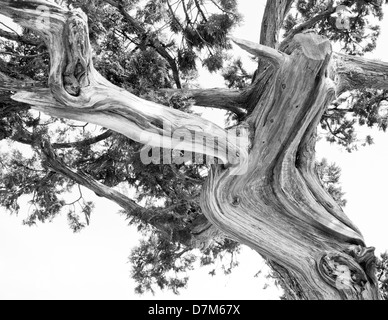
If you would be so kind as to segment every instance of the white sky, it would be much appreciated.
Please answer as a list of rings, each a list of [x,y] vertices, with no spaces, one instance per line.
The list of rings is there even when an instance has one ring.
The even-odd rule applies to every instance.
[[[264,263],[257,254],[246,248],[240,258],[240,267],[229,276],[220,275],[213,278],[207,275],[208,269],[198,269],[190,274],[191,279],[187,290],[183,290],[180,296],[175,296],[170,292],[158,292],[155,296],[147,295],[141,297],[134,295],[135,284],[130,278],[130,266],[128,259],[131,248],[138,243],[139,237],[135,229],[127,226],[127,222],[117,214],[119,207],[84,190],[85,197],[96,202],[96,210],[92,217],[91,226],[80,234],[74,235],[67,226],[66,218],[58,218],[53,223],[31,228],[21,226],[22,216],[29,210],[26,206],[20,217],[11,216],[0,209],[0,299],[201,299],[278,299],[279,291],[273,286],[265,290],[262,289],[268,281],[262,276],[258,278],[253,277],[261,268],[266,275]],[[385,168],[388,163],[388,135],[372,131],[376,144],[351,154],[335,146],[322,142],[317,145],[318,155],[339,164],[343,171],[341,180],[348,204],[345,211],[362,231],[368,244],[376,247],[379,253],[388,249],[388,218],[385,200],[388,172]],[[262,14],[266,1],[240,0],[240,11],[245,15],[245,23],[232,35],[252,41],[258,41]],[[387,52],[388,18],[384,21],[383,32],[380,38],[378,48],[372,56],[388,62]],[[207,87],[223,86],[223,81],[219,76],[203,73],[201,83],[205,83]],[[223,119],[215,112],[208,111],[205,115],[222,124]],[[236,55],[246,55],[241,51],[236,49]]]

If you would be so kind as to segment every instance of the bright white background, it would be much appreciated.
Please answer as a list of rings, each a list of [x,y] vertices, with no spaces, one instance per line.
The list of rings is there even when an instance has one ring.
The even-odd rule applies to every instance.
[[[88,199],[95,201],[96,209],[92,217],[91,226],[81,233],[74,235],[67,226],[66,218],[58,218],[53,223],[30,228],[21,225],[22,217],[28,211],[28,207],[23,208],[21,216],[11,216],[0,209],[0,299],[202,299],[277,299],[280,293],[273,285],[264,290],[265,283],[271,283],[263,277],[253,278],[260,269],[265,276],[267,270],[263,262],[257,254],[246,248],[240,257],[240,266],[230,276],[218,275],[213,278],[207,275],[209,269],[198,269],[191,273],[188,289],[182,291],[181,296],[176,296],[169,292],[159,292],[154,296],[149,294],[140,297],[133,294],[135,285],[130,276],[130,266],[128,259],[131,248],[137,244],[139,239],[136,229],[129,227],[123,217],[118,215],[119,207],[106,200],[95,197],[91,192],[83,191]],[[362,231],[368,244],[376,247],[378,254],[388,249],[387,223],[388,225],[386,183],[388,179],[388,134],[372,131],[376,144],[352,154],[321,141],[317,146],[318,158],[323,156],[336,163],[342,168],[342,183],[348,202],[345,211]],[[258,42],[262,14],[264,10],[265,1],[240,0],[240,10],[245,18],[244,23],[234,32],[234,36]],[[382,24],[383,29],[377,49],[372,57],[387,61],[388,16]],[[216,87],[224,85],[221,77],[201,72],[201,82],[207,87]],[[215,112],[207,111],[205,115],[222,125],[223,119]],[[246,56],[242,51],[236,49],[235,54]],[[0,143],[0,151],[6,146]]]

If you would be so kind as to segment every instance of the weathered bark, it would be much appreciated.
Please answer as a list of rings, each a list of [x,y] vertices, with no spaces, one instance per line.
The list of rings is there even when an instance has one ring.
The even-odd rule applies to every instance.
[[[388,63],[380,61],[378,61],[362,58],[355,56],[349,56],[337,53],[333,55],[332,64],[330,70],[330,74],[336,85],[337,96],[348,90],[351,90],[367,88],[371,88],[383,90],[386,90],[388,86]]]
[[[279,33],[283,25],[285,18],[292,6],[294,0],[268,0],[266,4],[261,27],[260,44],[273,48],[276,48],[279,43]]]
[[[260,44],[268,47],[277,49],[279,45],[279,35],[285,19],[291,8],[291,7],[295,0],[267,0],[266,4],[261,25],[260,41],[259,42]],[[258,68],[253,76],[252,83],[265,81],[267,68],[270,68],[270,65],[265,59],[259,58]]]
[[[330,42],[314,34],[298,34],[283,49],[283,64],[277,63],[247,122],[254,130],[249,158],[249,166],[247,175],[234,177],[222,170],[214,170],[203,193],[202,204],[209,219],[222,230],[240,242],[246,244],[266,257],[284,278],[295,299],[378,299],[378,294],[373,263],[374,259],[373,248],[366,248],[361,234],[331,197],[324,191],[314,171],[314,148],[316,140],[316,128],[327,106],[335,97],[335,84],[328,76],[332,53]],[[256,49],[260,56],[261,45],[245,44],[251,47],[250,53]]]
[[[35,109],[56,117],[70,118],[76,120],[94,123],[118,132],[138,142],[152,146],[173,149],[178,146],[182,150],[204,154],[219,158],[224,164],[235,165],[240,163],[240,155],[245,152],[232,140],[228,136],[228,132],[210,122],[196,116],[188,114],[141,99],[112,84],[105,79],[94,69],[88,34],[87,17],[79,10],[69,11],[49,1],[0,1],[2,13],[12,18],[23,26],[33,28],[39,33],[46,42],[51,57],[50,64],[49,89],[40,89],[33,92],[25,91],[20,91],[20,82],[16,83],[14,90],[19,92],[14,96],[15,100],[33,105]],[[45,23],[33,23],[42,19],[39,7],[43,5],[50,16],[45,17]],[[188,132],[194,136],[193,141],[186,139],[182,142],[180,137]],[[210,144],[204,144],[204,140],[211,141],[217,140],[217,150]],[[13,82],[1,86],[11,90]],[[179,132],[183,128],[184,132],[171,137],[171,132]]]
[[[229,111],[235,113],[239,117],[244,117],[246,114],[245,105],[246,99],[244,96],[244,91],[224,89],[215,89],[200,89],[184,90],[168,89],[164,89],[161,91],[172,95],[177,94],[182,95],[182,94],[189,98],[194,100],[196,106],[207,107]]]
[[[199,134],[188,143],[178,145],[180,149],[202,153],[220,158],[226,166],[213,166],[202,194],[201,206],[208,219],[222,232],[261,253],[284,279],[288,289],[296,299],[379,299],[374,269],[374,248],[366,248],[361,234],[336,203],[323,189],[314,170],[314,148],[316,140],[316,128],[325,110],[337,93],[359,86],[362,81],[372,87],[374,78],[379,74],[379,85],[385,84],[384,75],[375,67],[387,65],[358,58],[342,57],[339,64],[338,55],[333,55],[331,45],[326,39],[311,33],[296,35],[280,46],[278,50],[236,39],[236,43],[251,53],[265,60],[269,65],[242,98],[250,115],[240,126],[240,135],[249,135],[250,142],[249,151],[229,139],[226,131],[203,120],[138,98],[111,84],[100,76],[93,67],[85,15],[78,11],[70,12],[47,1],[0,1],[2,12],[24,26],[33,27],[32,21],[40,17],[36,7],[43,4],[50,8],[50,23],[37,31],[44,37],[51,56],[50,88],[32,92],[16,90],[15,100],[31,104],[33,108],[55,116],[95,123],[121,133],[134,140],[156,146],[176,145],[180,142],[164,135],[163,121],[174,129],[185,127]],[[204,138],[221,138],[218,147],[220,153],[204,145]],[[246,171],[236,170],[236,163],[245,164]],[[222,155],[232,155],[232,159]]]

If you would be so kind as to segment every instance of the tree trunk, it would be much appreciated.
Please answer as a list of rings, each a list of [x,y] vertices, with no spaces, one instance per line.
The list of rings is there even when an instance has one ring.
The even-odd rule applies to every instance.
[[[288,295],[295,299],[378,299],[379,295],[374,270],[374,248],[366,248],[361,234],[331,197],[323,189],[314,170],[315,158],[316,129],[325,110],[335,96],[335,85],[328,75],[332,52],[330,42],[314,34],[298,34],[293,40],[282,48],[285,54],[267,73],[266,88],[259,87],[261,93],[254,105],[246,109],[255,109],[246,121],[251,129],[251,141],[248,172],[241,176],[232,176],[216,167],[212,172],[202,196],[202,206],[208,218],[219,228],[238,241],[254,249],[264,256],[286,284]],[[253,46],[247,43],[239,43],[244,47],[254,54]],[[262,49],[258,45],[256,55]]]
[[[260,73],[253,86],[241,95],[241,99],[232,98],[249,111],[249,116],[236,130],[241,136],[249,139],[249,150],[230,139],[228,132],[202,119],[140,99],[108,82],[93,68],[86,18],[80,11],[68,11],[48,1],[40,0],[0,1],[1,12],[24,26],[34,28],[44,39],[51,54],[50,88],[37,90],[21,91],[21,84],[15,84],[15,100],[30,104],[33,108],[54,116],[95,123],[121,133],[134,140],[158,147],[179,146],[179,150],[193,151],[220,158],[224,164],[213,167],[202,193],[201,206],[207,218],[226,235],[254,249],[266,258],[284,281],[289,296],[295,299],[379,299],[378,288],[374,272],[374,248],[366,248],[361,234],[336,203],[323,189],[314,170],[314,148],[316,141],[316,128],[327,106],[335,97],[337,92],[359,82],[346,80],[362,79],[370,81],[374,74],[355,77],[356,73],[362,74],[366,70],[376,70],[366,59],[362,68],[354,68],[352,59],[339,64],[328,40],[314,34],[298,34],[276,50],[268,47],[234,39],[237,44],[251,53],[268,61],[268,67]],[[165,122],[172,131],[183,127],[195,133],[193,139],[182,144],[180,139],[166,135]],[[40,5],[45,5],[50,14],[48,23],[41,23]],[[203,142],[209,138],[218,138],[218,151]],[[227,93],[225,101],[231,98]],[[215,101],[223,101],[221,96]]]

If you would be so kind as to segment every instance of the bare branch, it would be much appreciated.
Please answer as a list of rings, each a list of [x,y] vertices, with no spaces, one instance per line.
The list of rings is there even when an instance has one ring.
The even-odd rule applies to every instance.
[[[53,171],[63,175],[66,177],[91,190],[97,194],[110,200],[114,202],[120,206],[125,210],[129,212],[136,210],[142,210],[143,208],[135,202],[121,193],[113,189],[106,186],[95,180],[91,177],[80,171],[75,171],[67,166],[64,162],[59,159],[54,152],[51,146],[48,142],[44,142],[42,146],[42,151],[45,157],[47,163]]]
[[[46,161],[46,164],[54,171],[70,179],[94,192],[99,196],[111,200],[125,210],[129,216],[135,216],[144,223],[152,226],[162,233],[170,235],[171,231],[170,227],[164,223],[160,223],[157,219],[150,218],[147,209],[139,205],[134,201],[121,193],[112,188],[108,187],[97,181],[90,176],[81,171],[76,171],[68,166],[61,160],[57,157],[50,143],[46,141],[41,145],[41,149]],[[192,222],[191,230],[187,230],[187,237],[180,239],[182,244],[187,246],[193,249],[197,247],[199,248],[203,246],[205,242],[210,242],[214,239],[220,236],[220,232],[202,215],[200,216]]]
[[[44,38],[50,53],[50,65],[49,89],[34,90],[34,92],[20,91],[13,96],[14,100],[29,104],[35,109],[55,117],[77,120],[87,123],[93,123],[120,133],[135,141],[154,147],[173,149],[177,147],[181,150],[208,155],[219,159],[225,164],[234,168],[246,160],[248,153],[245,146],[238,146],[236,141],[230,138],[227,131],[204,119],[139,98],[104,79],[95,69],[92,62],[92,53],[88,36],[87,16],[79,10],[68,11],[48,1],[38,0],[20,1],[0,1],[5,14],[24,26],[33,28]],[[41,12],[34,9],[46,3],[50,13],[49,23],[42,25],[31,23],[34,19],[41,19]],[[182,142],[181,136],[172,133],[178,132],[182,134],[182,128],[187,136]],[[212,144],[205,142],[217,140],[217,148]]]
[[[267,0],[261,27],[260,44],[271,48],[278,49],[279,45],[279,34],[284,22],[285,18],[289,11],[294,0]],[[262,78],[266,71],[269,66],[269,62],[264,59],[260,59],[258,64],[258,68],[253,76],[252,83],[255,83],[257,79]]]
[[[285,43],[289,43],[295,35],[302,32],[312,28],[316,23],[329,17],[334,13],[336,12],[337,7],[330,7],[325,11],[321,13],[316,15],[312,18],[304,23],[301,24],[295,27],[286,34],[286,37],[282,43],[282,47]]]
[[[82,141],[66,143],[56,143],[52,145],[53,150],[54,149],[64,149],[75,148],[79,148],[92,145],[105,140],[113,135],[113,131],[109,130],[98,136],[88,139]]]
[[[161,90],[162,92],[166,92],[170,94],[181,94],[186,96],[194,100],[196,106],[206,107],[225,110],[235,113],[238,117],[242,117],[246,115],[245,106],[245,101],[244,92],[236,90],[222,89],[206,89],[184,90],[177,90],[171,89]]]
[[[240,47],[251,54],[257,57],[265,59],[276,67],[280,67],[284,63],[286,59],[286,54],[283,53],[275,49],[249,41],[231,37],[229,38],[234,42]]]
[[[201,6],[198,0],[194,0],[197,8],[202,17],[205,22],[207,22],[207,20],[206,16],[201,8]]]
[[[386,90],[388,87],[388,63],[376,60],[367,59],[362,57],[344,55],[344,54],[335,53],[333,56],[330,76],[336,85],[337,90],[337,95],[339,95],[346,91],[351,90],[366,88]]]

